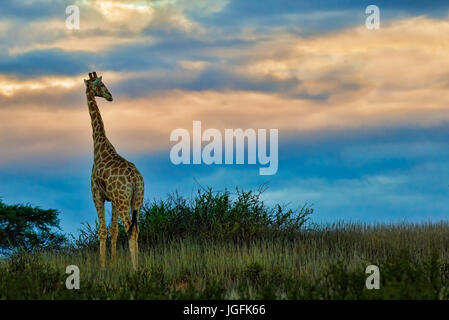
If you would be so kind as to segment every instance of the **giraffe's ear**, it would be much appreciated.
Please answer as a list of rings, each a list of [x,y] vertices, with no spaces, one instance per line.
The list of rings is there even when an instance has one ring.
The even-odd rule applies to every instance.
[[[84,83],[87,87],[88,85],[88,80],[84,79]]]
[[[99,78],[98,76],[98,81],[101,82],[102,82],[102,76],[100,76]]]

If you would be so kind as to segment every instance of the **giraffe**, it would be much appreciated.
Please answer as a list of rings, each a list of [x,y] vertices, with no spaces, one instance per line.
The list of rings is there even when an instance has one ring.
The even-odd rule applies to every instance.
[[[112,214],[110,230],[111,242],[111,261],[114,262],[116,258],[116,244],[118,232],[118,217],[120,216],[128,237],[129,247],[133,269],[136,270],[138,265],[138,218],[142,205],[144,193],[144,182],[140,173],[133,163],[126,160],[118,154],[113,146],[106,136],[103,121],[94,96],[105,98],[108,102],[113,100],[112,96],[102,81],[102,77],[93,72],[89,74],[89,79],[84,81],[86,88],[86,95],[93,133],[94,151],[94,160],[91,178],[91,188],[93,201],[97,211],[99,222],[100,256],[101,266],[105,267],[106,257],[106,246],[107,232],[105,220],[104,206],[105,200],[112,203]],[[133,215],[130,219],[130,210]]]

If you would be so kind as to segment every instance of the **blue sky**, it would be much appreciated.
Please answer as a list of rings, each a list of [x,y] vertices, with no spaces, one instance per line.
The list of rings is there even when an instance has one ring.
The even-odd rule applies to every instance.
[[[447,219],[449,188],[448,144],[449,72],[449,3],[445,1],[204,1],[171,0],[149,1],[74,1],[80,8],[80,30],[67,30],[65,9],[72,1],[3,1],[0,5],[0,152],[0,196],[5,203],[26,203],[59,210],[63,232],[76,232],[83,221],[94,222],[97,216],[90,195],[90,172],[93,160],[90,121],[85,100],[83,81],[89,71],[97,70],[115,98],[112,104],[98,100],[108,136],[120,154],[137,165],[145,180],[147,200],[159,199],[174,191],[189,196],[201,185],[215,189],[256,188],[267,181],[269,188],[264,195],[267,204],[279,203],[297,207],[307,202],[315,208],[314,221],[422,221]],[[207,128],[275,128],[279,130],[279,170],[274,176],[259,176],[258,165],[173,165],[170,161],[170,132],[178,127],[192,131],[192,120],[200,120]],[[365,7],[370,4],[379,5],[381,15],[381,29],[372,31],[365,28]]]

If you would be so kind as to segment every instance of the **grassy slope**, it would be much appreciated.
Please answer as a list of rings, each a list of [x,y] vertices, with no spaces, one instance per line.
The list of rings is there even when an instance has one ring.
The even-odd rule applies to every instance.
[[[55,253],[21,254],[0,262],[0,297],[4,299],[162,299],[328,299],[449,299],[449,223],[414,225],[410,224],[369,226],[353,224],[343,224],[319,228],[298,233],[296,237],[282,240],[276,237],[246,242],[217,240],[183,240],[159,241],[158,244],[141,246],[139,272],[131,272],[127,250],[119,251],[118,263],[103,270],[98,265],[98,253],[88,248]],[[367,290],[365,286],[365,267],[371,264],[379,265],[381,274],[381,290]],[[65,267],[72,264],[79,266],[81,274],[81,289],[69,291],[65,287]]]

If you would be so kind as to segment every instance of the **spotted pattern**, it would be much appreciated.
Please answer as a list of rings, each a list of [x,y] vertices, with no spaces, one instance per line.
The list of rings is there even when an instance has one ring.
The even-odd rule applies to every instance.
[[[133,267],[136,270],[138,262],[138,231],[137,224],[130,231],[131,221],[130,214],[137,210],[137,219],[142,205],[144,193],[144,181],[140,173],[133,163],[126,160],[117,153],[115,149],[106,136],[104,126],[99,109],[95,100],[95,96],[104,97],[111,102],[112,97],[107,89],[102,82],[100,76],[100,81],[96,80],[85,80],[86,88],[86,95],[93,132],[94,150],[94,161],[91,178],[91,187],[93,199],[99,217],[100,259],[102,266],[105,266],[106,256],[106,244],[107,232],[105,220],[104,205],[105,201],[110,201],[112,205],[112,215],[110,231],[111,239],[111,260],[114,261],[116,256],[116,244],[118,232],[118,217],[120,217],[125,228],[128,231],[129,245]]]

